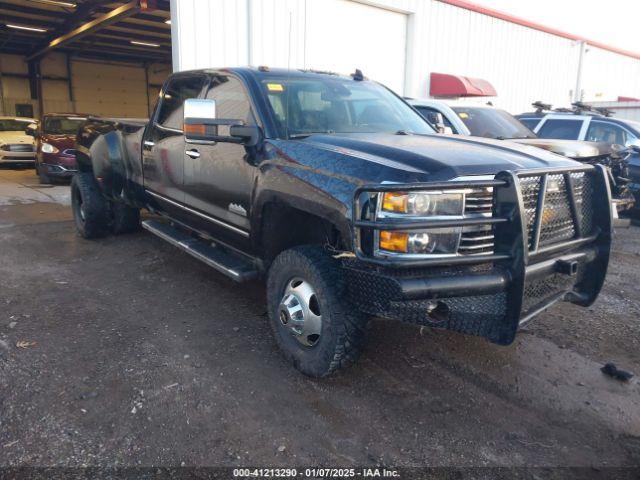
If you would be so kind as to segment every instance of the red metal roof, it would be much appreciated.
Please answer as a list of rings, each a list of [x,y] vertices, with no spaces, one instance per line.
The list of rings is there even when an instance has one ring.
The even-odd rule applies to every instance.
[[[576,41],[583,41],[592,46],[636,59],[640,59],[640,53],[630,51],[614,47],[595,41],[559,30],[548,27],[541,24],[529,21],[519,17],[485,7],[463,0],[436,0],[444,3],[461,8],[492,17],[557,36]]]
[[[435,97],[470,97],[493,96],[497,96],[496,89],[487,81],[482,79],[432,72],[430,75],[430,96]]]

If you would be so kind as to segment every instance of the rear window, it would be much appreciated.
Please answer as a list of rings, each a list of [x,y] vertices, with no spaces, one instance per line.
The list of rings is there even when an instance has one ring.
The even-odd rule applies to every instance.
[[[29,124],[33,122],[29,121],[15,119],[0,119],[0,131],[24,131]]]
[[[537,126],[541,119],[537,118],[518,118],[521,123],[522,123],[528,128],[532,130]]]
[[[541,138],[558,139],[577,140],[582,126],[582,120],[558,119],[548,119],[539,130],[538,135]]]
[[[43,132],[47,134],[76,135],[86,118],[82,117],[77,117],[71,116],[67,117],[59,116],[54,116],[52,117],[45,117],[43,123]]]
[[[501,139],[535,138],[535,134],[526,127],[517,119],[505,111],[493,108],[465,107],[455,107],[451,107],[469,130],[472,136]]]

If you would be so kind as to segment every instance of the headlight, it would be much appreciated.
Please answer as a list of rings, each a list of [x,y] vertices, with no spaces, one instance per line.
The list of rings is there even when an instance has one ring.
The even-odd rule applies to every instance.
[[[464,207],[464,193],[458,192],[417,191],[413,192],[386,192],[382,194],[378,217],[392,216],[397,217],[462,217]],[[421,230],[403,231],[378,231],[378,249],[385,252],[412,254],[456,254],[460,239],[462,227],[453,228],[437,228]]]
[[[41,148],[42,152],[47,153],[57,153],[60,151],[56,147],[48,143],[42,143]]]
[[[382,212],[403,214],[417,216],[442,216],[453,215],[458,216],[463,214],[463,201],[464,195],[460,193],[418,192],[384,192],[381,207]]]
[[[456,228],[441,228],[409,232],[395,231],[379,231],[379,240],[378,245],[380,250],[397,253],[420,254],[456,254],[461,232],[461,227]]]

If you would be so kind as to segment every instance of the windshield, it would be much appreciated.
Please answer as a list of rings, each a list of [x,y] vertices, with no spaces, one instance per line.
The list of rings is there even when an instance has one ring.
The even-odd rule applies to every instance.
[[[636,135],[640,135],[640,122],[624,119],[625,124],[632,129],[636,131],[634,132]]]
[[[20,131],[24,132],[26,128],[32,121],[25,120],[11,119],[0,119],[0,131]]]
[[[79,128],[86,118],[80,117],[69,117],[56,116],[52,117],[45,117],[43,127],[44,134],[54,134],[73,135],[77,134]]]
[[[262,82],[277,123],[279,138],[300,138],[315,133],[375,133],[386,132],[390,133],[427,134],[435,133],[419,114],[388,90],[380,85],[369,81],[357,81],[341,78],[299,79],[276,79],[273,78]]]
[[[506,111],[492,108],[456,107],[451,107],[454,111],[468,128],[472,136],[476,136],[499,139],[536,138],[535,134],[518,120]]]

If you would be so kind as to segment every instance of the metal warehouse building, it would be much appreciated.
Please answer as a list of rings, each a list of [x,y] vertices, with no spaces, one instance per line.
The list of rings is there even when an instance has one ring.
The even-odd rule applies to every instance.
[[[459,0],[171,0],[173,65],[175,70],[220,66],[257,65],[325,70],[348,73],[359,67],[367,77],[380,81],[404,96],[419,97],[447,94],[434,88],[432,73],[450,75],[449,79],[473,95],[488,82],[498,91],[493,103],[515,113],[530,109],[530,102],[540,100],[557,105],[568,105],[572,100],[595,101],[615,100],[619,96],[640,97],[640,55],[597,43]]]

